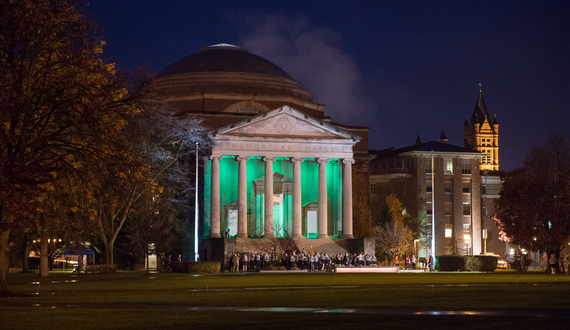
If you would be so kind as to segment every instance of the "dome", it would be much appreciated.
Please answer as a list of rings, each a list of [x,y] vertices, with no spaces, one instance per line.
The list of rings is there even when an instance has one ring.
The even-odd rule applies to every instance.
[[[204,48],[199,52],[180,59],[166,68],[160,73],[156,82],[157,87],[165,91],[170,98],[187,98],[193,95],[219,95],[231,95],[235,99],[239,94],[249,99],[253,96],[262,97],[291,97],[300,101],[312,101],[312,97],[299,83],[295,81],[283,70],[271,62],[259,56],[250,53],[244,48],[228,44],[218,44]]]
[[[289,79],[293,79],[289,75],[276,65],[261,57],[250,53],[245,49],[237,46],[226,44],[220,44],[202,48],[200,52],[190,55],[179,60],[169,66],[160,73],[160,76],[185,73],[210,72],[237,72],[262,74],[278,76]]]

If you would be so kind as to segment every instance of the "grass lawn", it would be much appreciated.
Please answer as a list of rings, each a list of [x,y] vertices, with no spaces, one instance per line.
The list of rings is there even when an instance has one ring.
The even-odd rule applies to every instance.
[[[570,276],[533,273],[521,275],[509,272],[487,274],[453,273],[349,274],[304,273],[286,274],[229,274],[198,276],[183,274],[161,273],[146,275],[134,272],[121,272],[117,275],[74,275],[54,271],[48,278],[39,278],[37,274],[9,273],[8,278],[9,288],[16,295],[0,298],[0,329],[58,329],[64,327],[75,329],[160,329],[164,328],[185,329],[214,329],[234,325],[238,328],[370,328],[387,327],[393,329],[416,327],[428,328],[481,329],[487,326],[526,329],[552,325],[558,328],[570,328]]]

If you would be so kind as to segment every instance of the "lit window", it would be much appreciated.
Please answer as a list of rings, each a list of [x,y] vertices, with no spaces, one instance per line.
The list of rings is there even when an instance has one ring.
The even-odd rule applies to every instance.
[[[469,159],[462,159],[462,174],[471,174],[471,160]]]
[[[432,173],[432,159],[430,158],[426,158],[426,173]]]
[[[470,233],[470,224],[463,224],[463,229],[464,233]]]
[[[445,224],[445,237],[447,238],[451,238],[452,236],[452,224]]]
[[[450,158],[446,158],[444,159],[445,167],[445,174],[453,174],[453,160]]]

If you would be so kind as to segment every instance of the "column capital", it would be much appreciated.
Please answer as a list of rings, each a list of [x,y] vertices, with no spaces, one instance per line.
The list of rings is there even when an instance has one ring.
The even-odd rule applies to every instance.
[[[223,159],[223,156],[221,155],[210,155],[209,158],[211,160],[216,160],[214,159],[221,160]]]
[[[346,158],[341,161],[345,164],[351,163],[349,164],[354,164],[355,162],[356,161],[352,158]]]
[[[248,161],[250,160],[250,157],[248,156],[237,156],[236,159],[238,161],[243,161],[241,160]]]
[[[298,162],[304,162],[304,158],[300,158],[293,157],[289,160],[293,163]]]
[[[330,161],[330,159],[328,158],[318,158],[315,160],[319,163],[329,163]]]
[[[265,162],[271,161],[272,162],[276,160],[276,158],[274,157],[266,157],[266,156],[261,159]]]

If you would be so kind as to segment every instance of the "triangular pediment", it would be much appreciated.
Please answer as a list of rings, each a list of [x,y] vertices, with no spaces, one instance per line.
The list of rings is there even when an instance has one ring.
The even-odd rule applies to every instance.
[[[224,136],[229,137],[252,138],[274,138],[331,140],[350,140],[358,142],[361,138],[336,126],[318,119],[312,117],[288,106],[282,107],[210,132],[210,136],[215,137],[219,137]]]

